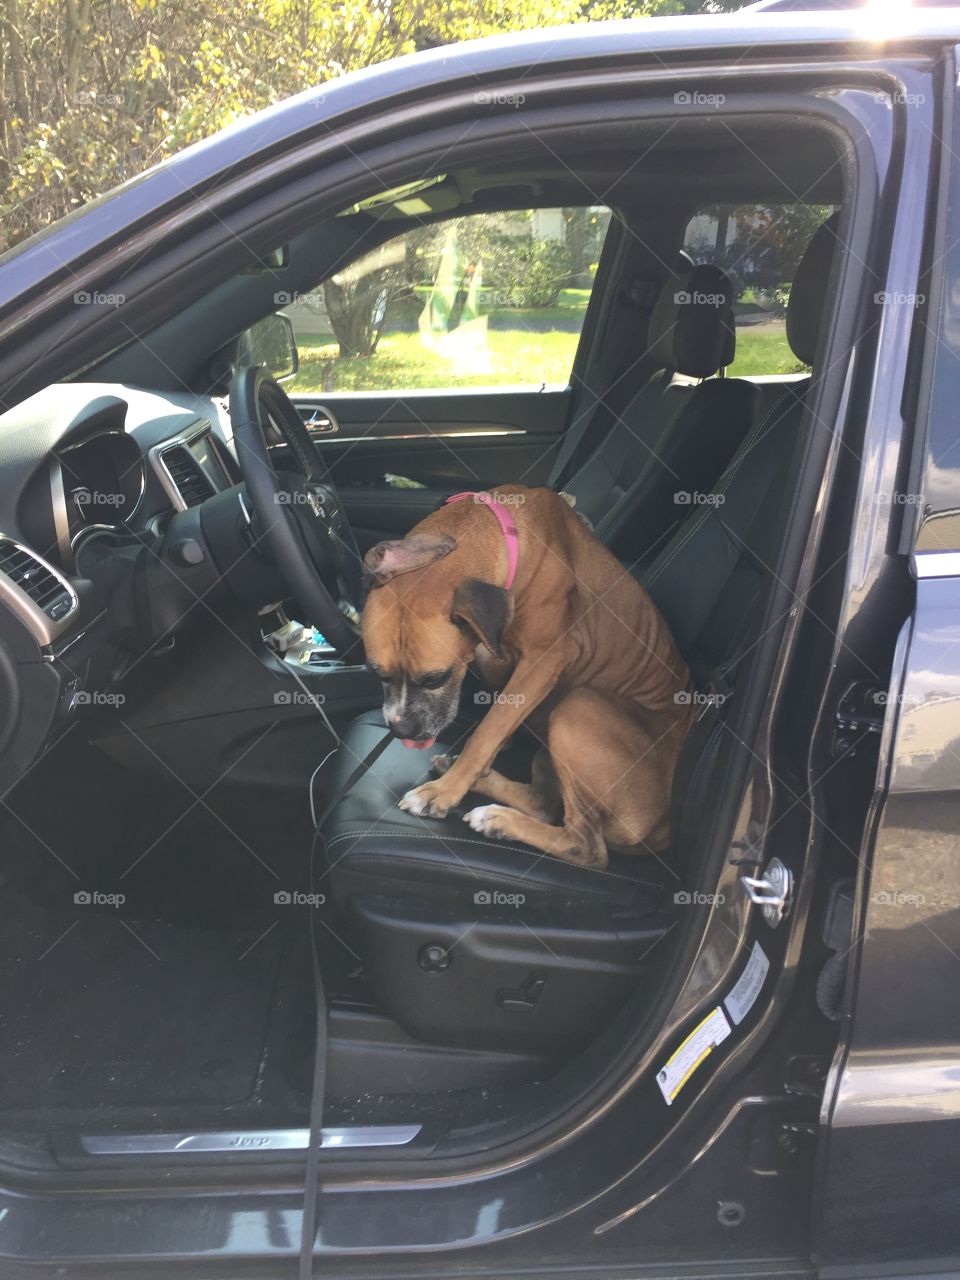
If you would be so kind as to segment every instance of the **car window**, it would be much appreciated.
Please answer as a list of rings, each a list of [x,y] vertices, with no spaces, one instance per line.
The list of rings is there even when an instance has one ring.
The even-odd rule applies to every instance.
[[[737,342],[735,363],[726,371],[734,376],[778,376],[805,371],[805,367],[792,352],[786,338],[786,306],[797,265],[816,229],[833,211],[835,206],[800,203],[775,204],[720,204],[704,207],[687,223],[683,248],[696,264],[708,263],[723,269],[733,281],[736,300],[734,306]]]
[[[295,394],[317,391],[370,391],[568,384],[598,261],[611,217],[609,209],[596,206],[476,214],[429,225],[418,225],[364,256],[309,293],[275,298],[295,326],[301,369],[285,388]]]

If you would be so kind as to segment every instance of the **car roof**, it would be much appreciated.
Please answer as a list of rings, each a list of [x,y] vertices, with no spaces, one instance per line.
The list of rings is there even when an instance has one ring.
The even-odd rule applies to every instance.
[[[357,71],[303,92],[240,121],[173,156],[89,204],[5,254],[0,261],[0,307],[73,260],[95,250],[104,239],[152,215],[158,208],[211,182],[224,170],[241,171],[287,142],[316,133],[318,126],[359,110],[445,86],[457,78],[476,84],[479,95],[484,84],[512,73],[522,80],[551,67],[584,68],[648,61],[662,68],[681,68],[687,60],[730,52],[738,69],[751,57],[764,57],[774,46],[801,54],[831,47],[851,58],[892,56],[925,44],[941,45],[960,40],[960,7],[911,9],[870,4],[863,9],[715,14],[580,24],[499,36],[427,50]],[[96,216],[108,203],[111,211],[106,218]]]

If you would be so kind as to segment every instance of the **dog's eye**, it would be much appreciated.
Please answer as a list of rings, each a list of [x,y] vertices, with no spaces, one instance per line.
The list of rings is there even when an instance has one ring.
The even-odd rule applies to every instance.
[[[452,668],[439,672],[433,672],[425,673],[413,682],[420,688],[426,690],[435,690],[440,688],[447,683],[452,674]]]

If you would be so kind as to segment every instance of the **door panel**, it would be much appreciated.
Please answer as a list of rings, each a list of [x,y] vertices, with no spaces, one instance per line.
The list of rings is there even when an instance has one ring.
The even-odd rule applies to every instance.
[[[321,419],[312,433],[338,487],[362,549],[389,535],[402,535],[431,511],[444,496],[465,489],[479,489],[506,482],[538,485],[547,483],[553,458],[570,411],[570,388],[557,389],[426,392],[400,398],[388,393],[293,397],[305,420]]]

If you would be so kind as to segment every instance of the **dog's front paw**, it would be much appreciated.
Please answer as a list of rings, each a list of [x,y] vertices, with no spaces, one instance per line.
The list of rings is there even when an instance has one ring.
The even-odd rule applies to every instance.
[[[494,804],[489,804],[474,808],[464,815],[464,820],[474,831],[493,838],[510,839],[508,828],[511,810],[505,806]]]
[[[458,798],[451,799],[442,786],[442,779],[427,782],[407,792],[398,803],[400,808],[416,816],[424,816],[438,818],[444,818],[451,807],[458,802]]]
[[[450,769],[456,760],[456,756],[445,754],[436,754],[431,759],[431,771],[436,777],[440,777]]]

